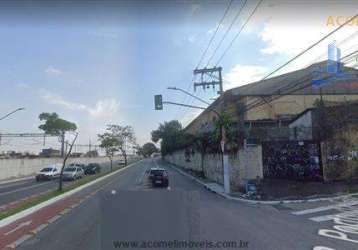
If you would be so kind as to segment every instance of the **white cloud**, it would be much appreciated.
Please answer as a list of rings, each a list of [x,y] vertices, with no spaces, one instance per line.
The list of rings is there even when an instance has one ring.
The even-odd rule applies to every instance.
[[[63,72],[63,71],[59,69],[52,66],[48,66],[45,71],[48,75],[52,75],[57,76],[61,75]]]
[[[282,63],[298,54],[339,26],[337,25],[327,25],[327,21],[330,17],[335,18],[339,16],[349,17],[356,13],[347,5],[337,3],[333,6],[314,4],[291,4],[283,3],[271,5],[263,11],[260,17],[264,22],[263,28],[258,35],[265,45],[261,52],[263,56],[272,55],[284,56]],[[333,34],[283,69],[277,74],[280,74],[308,66],[316,62],[327,59],[327,48],[328,44],[335,40],[338,46],[341,49],[342,57],[355,49],[349,49],[358,44],[358,35],[357,26],[348,25]]]
[[[43,93],[41,97],[47,102],[51,104],[57,105],[70,110],[86,110],[87,107],[85,105],[65,100],[62,96],[51,93],[47,91],[42,91]]]
[[[101,118],[110,117],[118,113],[119,109],[119,103],[116,99],[110,98],[112,99],[105,99],[97,101],[97,102],[94,108],[87,108],[87,110],[92,117],[95,118]]]
[[[197,36],[195,35],[191,35],[187,37],[187,39],[190,43],[194,43],[196,40]]]
[[[263,78],[268,72],[268,68],[262,66],[252,65],[240,65],[238,64],[231,69],[229,73],[227,73],[224,77],[224,90],[230,89],[236,87],[257,81]]]
[[[76,110],[83,111],[87,112],[91,119],[96,119],[103,118],[110,119],[114,117],[118,114],[119,108],[119,103],[116,99],[112,98],[99,100],[96,103],[93,107],[87,105],[66,100],[62,96],[55,94],[51,93],[47,91],[43,90],[41,96],[46,102],[51,104],[60,106],[63,108],[74,111]]]

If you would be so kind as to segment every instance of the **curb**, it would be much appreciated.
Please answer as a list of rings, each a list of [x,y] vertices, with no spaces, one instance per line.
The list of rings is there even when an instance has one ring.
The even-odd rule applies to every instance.
[[[41,203],[15,214],[1,220],[0,221],[0,227],[3,227],[12,223],[19,219],[20,219],[37,211],[56,202],[72,195],[92,185],[108,178],[133,166],[135,164],[141,161],[141,160],[134,162],[123,168],[116,170],[115,171],[104,176],[98,178],[90,182],[71,190],[63,194],[59,195]]]
[[[307,199],[287,200],[269,200],[263,201],[253,200],[242,198],[234,197],[230,195],[224,193],[218,192],[209,187],[208,185],[195,177],[181,170],[177,167],[170,163],[170,167],[174,168],[176,171],[194,181],[204,186],[204,188],[225,198],[229,200],[244,202],[252,204],[257,204],[272,205],[281,204],[300,203],[309,202],[328,201],[332,201],[338,199],[350,198],[351,197],[355,195],[358,195],[358,193],[354,193],[345,195],[341,195],[332,197],[318,198]]]

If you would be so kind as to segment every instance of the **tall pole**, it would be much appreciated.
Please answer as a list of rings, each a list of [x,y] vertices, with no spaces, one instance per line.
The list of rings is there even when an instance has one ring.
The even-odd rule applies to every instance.
[[[215,85],[219,85],[219,91],[217,92],[221,97],[224,93],[223,89],[222,72],[222,67],[213,67],[215,68],[210,68],[196,69],[193,71],[194,75],[200,75],[201,82],[194,82],[194,90],[196,90],[196,87],[203,87],[204,90],[210,86],[215,87]],[[225,193],[230,193],[230,168],[229,164],[228,155],[225,150],[226,140],[225,128],[223,122],[224,121],[220,121],[221,147],[222,164],[223,172],[223,177],[224,189]],[[219,117],[221,119],[220,115],[217,111],[213,110]],[[208,80],[204,80],[204,76],[211,78]],[[225,109],[225,100],[223,100],[224,104],[222,109]]]
[[[61,156],[63,159],[65,155],[64,150],[65,152],[65,131],[61,131],[60,137],[61,143]],[[67,148],[67,145],[66,146]],[[67,149],[66,150],[67,152]]]

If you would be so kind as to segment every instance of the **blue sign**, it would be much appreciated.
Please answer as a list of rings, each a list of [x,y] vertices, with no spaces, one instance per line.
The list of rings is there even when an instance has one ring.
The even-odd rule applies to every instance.
[[[341,50],[336,46],[336,42],[334,41],[328,45],[328,53],[327,51],[328,57],[327,64],[325,69],[318,66],[317,67],[313,74],[312,86],[318,88],[322,86],[323,85],[338,79],[342,80],[345,79],[353,79],[355,75],[342,71],[341,54]]]

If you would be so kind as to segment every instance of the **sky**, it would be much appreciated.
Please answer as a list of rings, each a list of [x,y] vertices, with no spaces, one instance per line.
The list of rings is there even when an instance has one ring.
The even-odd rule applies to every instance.
[[[229,1],[189,1],[58,1],[54,4],[43,1],[1,1],[0,6],[0,79],[1,93],[0,116],[20,107],[25,109],[0,122],[0,133],[40,132],[38,115],[42,112],[57,112],[61,117],[77,124],[79,133],[78,143],[86,144],[90,141],[95,144],[99,133],[103,132],[107,124],[129,125],[133,127],[139,144],[150,142],[150,132],[166,121],[178,119],[185,127],[201,110],[165,105],[163,111],[154,111],[154,94],[163,94],[163,100],[203,106],[203,104],[167,87],[174,86],[187,90],[210,102],[217,96],[215,91],[199,89],[193,93],[193,71],[220,21]],[[358,3],[354,1],[282,1],[264,0],[246,26],[236,39],[219,65],[223,67],[224,90],[259,80],[285,62],[356,14]],[[304,67],[327,58],[327,45],[335,39],[344,56],[358,47],[358,18],[280,71],[276,75]],[[209,66],[213,66],[236,35],[258,2],[249,0],[214,56],[213,52],[245,1],[234,0],[199,68],[204,67],[208,59],[213,55],[213,60]],[[35,141],[29,143],[3,141],[0,150],[9,149],[38,152],[44,145]]]

